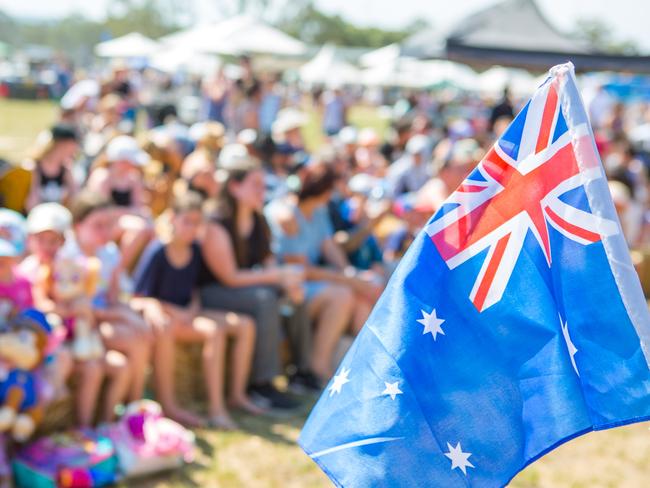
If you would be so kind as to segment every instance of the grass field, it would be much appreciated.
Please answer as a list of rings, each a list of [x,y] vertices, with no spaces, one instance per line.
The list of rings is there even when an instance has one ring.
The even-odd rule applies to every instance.
[[[326,478],[295,444],[302,424],[313,402],[306,398],[303,409],[290,418],[267,418],[237,417],[243,428],[242,432],[228,433],[198,430],[197,435],[199,453],[196,462],[181,470],[146,479],[132,481],[122,486],[156,488],[181,487],[270,488],[315,488],[331,486]],[[648,422],[586,435],[560,447],[523,471],[510,485],[517,488],[560,487],[587,488],[595,487],[638,488],[650,486],[650,435]],[[0,101],[0,156],[16,160],[22,157],[38,132],[54,120],[55,110],[53,105],[43,102]],[[352,112],[352,120],[359,124],[370,125],[380,130],[386,125],[369,108],[359,108]],[[320,141],[316,115],[311,113],[311,122],[305,131],[309,147],[315,147]]]

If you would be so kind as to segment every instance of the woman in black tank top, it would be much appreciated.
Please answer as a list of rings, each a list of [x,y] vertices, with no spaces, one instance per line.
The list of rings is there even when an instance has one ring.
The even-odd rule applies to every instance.
[[[78,146],[76,133],[71,126],[60,124],[47,131],[40,134],[37,141],[37,147],[33,154],[33,158],[29,163],[32,168],[32,183],[26,204],[28,210],[41,203],[52,202],[65,204],[68,199],[74,194],[76,190],[71,171],[69,167],[78,150]]]
[[[264,174],[257,161],[245,155],[234,162],[220,161],[220,165],[228,174],[222,187],[218,207],[206,230],[202,243],[203,265],[201,297],[205,308],[224,308],[248,314],[255,318],[257,329],[256,348],[251,377],[251,388],[257,394],[268,399],[275,408],[290,407],[294,404],[273,386],[272,380],[282,371],[280,360],[280,344],[282,333],[281,307],[283,292],[290,272],[288,268],[277,266],[271,252],[269,228],[262,213],[265,189]],[[287,334],[293,353],[294,363],[301,374],[309,375],[309,350],[311,342],[310,327],[306,309],[302,304],[294,304],[287,312]]]

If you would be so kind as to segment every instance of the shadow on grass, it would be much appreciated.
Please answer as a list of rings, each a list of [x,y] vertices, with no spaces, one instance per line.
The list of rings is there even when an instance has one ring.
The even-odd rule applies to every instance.
[[[300,430],[305,422],[312,408],[316,401],[316,398],[308,396],[302,396],[298,397],[301,403],[299,407],[292,411],[288,412],[272,412],[267,415],[258,416],[242,415],[237,415],[237,419],[243,431],[249,434],[261,437],[271,442],[286,445],[296,445],[295,439],[287,436],[282,433],[283,430],[293,429]]]

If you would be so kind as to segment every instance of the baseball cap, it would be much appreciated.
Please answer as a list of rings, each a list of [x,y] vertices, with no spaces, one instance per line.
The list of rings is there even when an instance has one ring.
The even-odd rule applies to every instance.
[[[429,139],[426,135],[419,134],[410,138],[407,143],[405,148],[407,153],[412,155],[421,154],[429,147]]]
[[[246,170],[254,169],[259,166],[258,160],[249,154],[246,146],[236,143],[225,145],[219,154],[218,163],[219,168],[227,171]]]
[[[52,202],[37,205],[29,213],[26,223],[27,233],[31,234],[35,234],[46,231],[54,231],[63,235],[71,227],[72,217],[70,211],[63,206],[57,203]]]
[[[348,187],[351,192],[361,194],[366,196],[370,196],[374,189],[378,187],[381,183],[380,179],[364,173],[360,173],[352,177],[348,182]]]
[[[26,229],[25,220],[22,215],[12,210],[5,208],[0,208],[0,257],[13,257],[20,256],[25,251]]]
[[[249,129],[244,129],[238,133],[236,138],[238,143],[246,145],[250,145],[254,144],[257,139],[258,135],[256,129],[247,128]]]
[[[285,108],[280,110],[275,121],[273,123],[272,128],[272,132],[279,135],[283,134],[293,129],[299,128],[303,126],[307,123],[307,119],[304,113],[294,108]]]
[[[116,137],[109,142],[106,149],[106,156],[109,162],[122,161],[128,161],[137,166],[144,166],[149,162],[150,158],[148,154],[140,148],[136,140],[132,137],[124,135]]]
[[[358,145],[362,147],[379,145],[381,141],[380,140],[379,136],[375,130],[371,128],[363,128],[359,133],[357,139]]]
[[[347,126],[342,128],[339,132],[337,137],[341,144],[356,144],[358,137],[358,132],[356,128],[352,126]]]

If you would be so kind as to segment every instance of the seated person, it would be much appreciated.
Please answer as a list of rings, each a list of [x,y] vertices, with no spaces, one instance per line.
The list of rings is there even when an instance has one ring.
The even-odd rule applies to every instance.
[[[282,262],[302,265],[305,269],[307,282],[305,286],[306,298],[310,315],[316,325],[311,370],[324,381],[330,377],[334,369],[333,356],[341,336],[347,331],[356,334],[362,327],[381,289],[358,277],[357,270],[351,266],[344,252],[333,239],[333,230],[327,211],[327,205],[332,196],[337,177],[331,166],[320,163],[307,165],[301,186],[296,192],[296,201],[276,202],[267,207],[266,211],[273,237],[273,250]]]
[[[74,360],[70,348],[70,341],[72,337],[68,336],[64,344],[53,353],[53,371],[48,371],[48,378],[55,389],[54,395],[63,395],[63,386],[70,376],[74,374],[76,386],[74,393],[76,410],[76,425],[80,427],[90,427],[95,417],[95,410],[100,398],[101,387],[105,377],[109,380],[104,394],[99,419],[103,422],[109,422],[114,420],[116,406],[124,400],[129,383],[129,369],[125,357],[116,351],[107,351],[101,359]],[[55,313],[64,318],[72,313],[68,305],[56,300],[52,297],[48,278],[58,252],[65,244],[65,234],[71,230],[72,216],[67,209],[56,203],[46,203],[34,207],[28,216],[27,223],[29,254],[20,265],[20,272],[31,279],[35,306],[44,313]]]
[[[173,208],[171,238],[153,254],[136,288],[137,294],[144,298],[136,301],[156,333],[155,354],[155,381],[158,398],[167,415],[183,423],[195,426],[205,425],[203,419],[179,408],[174,397],[174,341],[198,343],[203,343],[203,367],[208,395],[209,411],[208,425],[227,430],[237,429],[237,425],[230,416],[224,402],[226,349],[229,339],[233,340],[230,388],[230,405],[257,415],[263,411],[247,398],[246,390],[252,359],[255,336],[254,322],[248,317],[231,312],[201,310],[197,289],[197,285],[201,264],[201,254],[199,245],[196,241],[199,231],[203,224],[202,201],[197,195],[190,193],[176,202]]]

